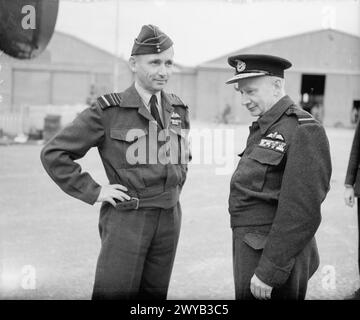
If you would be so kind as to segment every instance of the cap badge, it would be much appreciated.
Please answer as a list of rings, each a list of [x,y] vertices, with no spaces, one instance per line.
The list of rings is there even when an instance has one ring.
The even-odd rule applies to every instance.
[[[238,73],[239,73],[245,70],[246,66],[246,63],[240,60],[236,60],[237,62],[236,69]]]

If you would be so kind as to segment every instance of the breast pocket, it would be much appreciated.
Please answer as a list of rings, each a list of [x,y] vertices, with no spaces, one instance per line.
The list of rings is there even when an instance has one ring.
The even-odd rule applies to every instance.
[[[170,144],[170,163],[175,164],[188,164],[191,160],[191,153],[189,141],[189,131],[180,127],[173,127],[175,126],[169,128]]]
[[[241,159],[241,164],[239,167],[239,175],[237,178],[238,182],[251,190],[258,191],[262,191],[265,182],[267,177],[272,175],[272,173],[276,171],[282,160],[284,156],[284,153],[269,149],[258,146],[256,146],[252,152],[246,157]]]
[[[144,129],[128,128],[110,128],[110,136],[113,143],[113,153],[114,153],[112,158],[116,159],[116,168],[125,168],[132,167],[138,165],[142,165],[147,163],[147,152],[148,148],[147,143],[147,139],[148,131]]]

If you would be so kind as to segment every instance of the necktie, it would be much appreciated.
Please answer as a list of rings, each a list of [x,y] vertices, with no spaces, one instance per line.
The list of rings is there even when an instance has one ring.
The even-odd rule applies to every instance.
[[[157,104],[157,97],[154,95],[152,95],[150,99],[150,108],[151,114],[153,117],[157,122],[160,128],[163,128],[161,120],[158,109]]]

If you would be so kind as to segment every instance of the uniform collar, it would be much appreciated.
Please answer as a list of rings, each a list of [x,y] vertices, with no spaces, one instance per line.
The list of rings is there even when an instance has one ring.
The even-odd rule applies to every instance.
[[[143,99],[138,91],[135,86],[135,82],[127,89],[126,89],[122,95],[121,104],[120,102],[120,107],[135,108],[139,108],[145,104],[144,100]],[[165,92],[161,91],[156,94],[158,99],[158,103],[162,101],[162,98],[167,97],[167,95]],[[150,94],[147,105],[145,106],[147,107],[148,104],[151,96],[151,94]]]
[[[264,133],[280,118],[291,105],[295,105],[291,98],[287,95],[283,97],[278,101],[266,112],[265,112],[263,116],[259,117],[258,121],[260,128],[262,134],[266,134]]]
[[[135,81],[134,86],[136,90],[140,96],[143,101],[145,105],[148,109],[150,108],[149,104],[152,94],[146,90],[142,87]],[[157,98],[157,102],[158,106],[161,106],[161,92],[159,91],[155,94]]]
[[[138,108],[138,112],[144,117],[150,121],[154,120],[151,115],[149,110],[145,106],[143,101],[139,93],[135,87],[135,82],[127,89],[126,89],[122,95],[121,102],[119,105],[120,107],[133,108]],[[161,96],[161,100],[160,99],[157,101],[161,101],[164,113],[164,122],[166,128],[169,123],[171,116],[172,112],[174,111],[174,107],[172,105],[172,97],[163,91],[159,92]]]

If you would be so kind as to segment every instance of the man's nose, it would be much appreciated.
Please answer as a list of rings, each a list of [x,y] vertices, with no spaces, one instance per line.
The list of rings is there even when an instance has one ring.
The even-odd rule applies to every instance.
[[[249,97],[244,93],[242,94],[241,95],[241,103],[242,105],[246,105],[250,103]]]
[[[165,64],[161,64],[159,67],[158,72],[159,75],[164,76],[168,73],[167,72]]]

